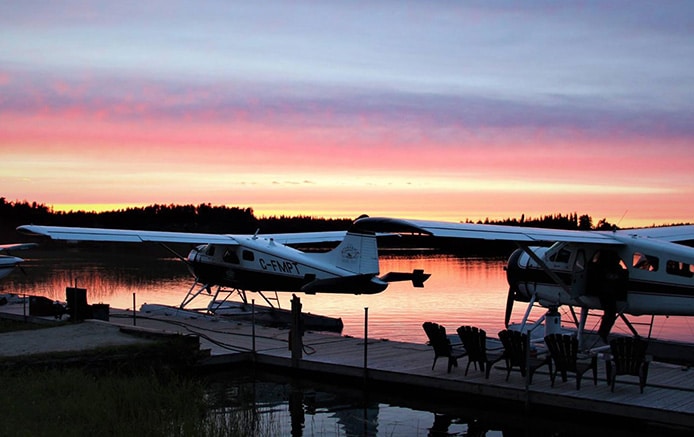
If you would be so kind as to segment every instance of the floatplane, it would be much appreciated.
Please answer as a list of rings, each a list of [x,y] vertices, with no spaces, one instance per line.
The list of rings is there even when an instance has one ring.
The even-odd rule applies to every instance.
[[[187,264],[194,277],[194,282],[178,308],[183,309],[204,291],[213,296],[210,311],[219,310],[231,295],[238,293],[247,304],[247,291],[259,293],[272,308],[274,302],[279,303],[276,292],[372,294],[383,292],[391,281],[411,281],[414,287],[422,287],[430,275],[416,269],[411,272],[389,272],[380,276],[378,258],[377,235],[372,232],[358,230],[319,232],[235,235],[71,227],[25,225],[17,228],[20,233],[48,237],[54,240],[132,243],[159,243]],[[300,250],[291,246],[317,243],[338,243],[334,249],[323,252],[310,252]],[[182,256],[168,246],[175,243],[195,244],[186,257]],[[274,298],[267,294],[275,292]]]
[[[617,318],[621,318],[634,335],[639,335],[627,316],[651,315],[651,329],[654,316],[694,316],[694,248],[684,244],[694,241],[694,226],[688,225],[603,231],[577,231],[513,226],[458,223],[391,218],[365,217],[353,223],[356,228],[373,232],[406,234],[453,239],[506,241],[515,243],[517,247],[509,257],[506,270],[509,286],[504,323],[508,328],[514,301],[529,303],[519,329],[524,330],[531,310],[536,303],[548,310],[536,323],[554,324],[559,329],[561,321],[557,309],[564,304],[569,308],[581,341],[589,311],[594,310],[603,311],[598,333],[605,342]],[[580,308],[580,316],[576,315],[575,308]]]
[[[24,250],[36,247],[38,245],[34,243],[13,243],[9,244],[4,244],[0,245],[0,253],[5,251],[9,255],[4,255],[0,254],[0,279],[4,278],[14,271],[17,268],[21,268],[20,264],[24,262],[24,259],[10,255],[10,251]]]

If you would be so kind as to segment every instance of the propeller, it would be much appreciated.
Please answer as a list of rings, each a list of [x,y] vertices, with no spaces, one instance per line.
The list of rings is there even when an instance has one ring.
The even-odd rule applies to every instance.
[[[513,290],[513,288],[509,287],[509,290],[507,296],[505,315],[504,324],[507,329],[509,325],[512,312],[513,306],[515,299],[515,293]]]
[[[606,344],[607,342],[607,338],[616,320],[617,316],[616,312],[606,310],[603,313],[598,331],[599,335]]]

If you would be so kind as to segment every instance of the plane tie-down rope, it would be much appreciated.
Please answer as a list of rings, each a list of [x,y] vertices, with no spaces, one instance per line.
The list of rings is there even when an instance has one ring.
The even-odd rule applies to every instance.
[[[179,326],[191,333],[197,335],[213,344],[228,350],[239,352],[246,352],[251,351],[251,349],[232,345],[213,338],[199,331],[205,331],[213,333],[246,337],[252,337],[252,334],[237,333],[211,329],[192,325],[188,323],[180,321],[168,320],[145,316],[139,316],[138,314],[137,318],[140,319],[150,320]],[[256,338],[261,338],[271,340],[273,340],[284,343],[288,343],[288,340],[269,336],[255,335]],[[307,345],[303,345],[304,352],[308,355],[315,353],[315,349]],[[133,316],[122,314],[124,315],[115,314],[110,317],[130,318]]]

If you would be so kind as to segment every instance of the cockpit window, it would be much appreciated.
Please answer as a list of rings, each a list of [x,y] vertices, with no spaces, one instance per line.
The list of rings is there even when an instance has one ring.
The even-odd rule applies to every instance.
[[[241,263],[240,262],[235,250],[231,249],[227,249],[224,254],[223,256],[223,260],[228,263],[237,264]]]
[[[633,267],[637,269],[645,270],[650,271],[657,271],[659,266],[659,259],[654,256],[644,254],[636,251],[633,255]]]
[[[242,254],[242,258],[246,261],[254,261],[254,253],[251,251],[247,250],[243,250]]]
[[[668,260],[666,264],[666,273],[690,278],[694,276],[694,268],[691,264],[676,261],[672,260]]]

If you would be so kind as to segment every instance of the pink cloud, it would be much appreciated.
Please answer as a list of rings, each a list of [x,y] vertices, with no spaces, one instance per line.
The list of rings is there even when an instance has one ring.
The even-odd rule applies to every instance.
[[[9,196],[54,203],[198,203],[204,201],[237,204],[265,211],[296,210],[325,211],[340,216],[372,211],[412,216],[431,215],[477,219],[578,211],[614,218],[629,210],[636,220],[694,217],[690,200],[694,159],[689,133],[676,117],[650,132],[647,123],[630,125],[626,116],[605,113],[571,116],[567,107],[555,114],[548,110],[482,100],[440,99],[395,94],[364,103],[360,95],[310,95],[296,99],[236,85],[183,87],[144,81],[109,82],[94,78],[54,79],[45,86],[8,72],[0,74],[0,118],[0,152],[10,166],[9,154],[29,162],[47,158],[93,170],[88,179],[74,179],[74,168],[42,177],[27,167],[22,170],[34,180],[29,183],[3,178],[3,187]],[[350,180],[371,181],[373,185],[348,188]],[[591,187],[624,187],[624,191],[601,191]],[[627,190],[632,187],[655,189],[641,194]],[[263,175],[261,182],[245,183],[257,175]],[[572,187],[589,186],[572,192]]]

